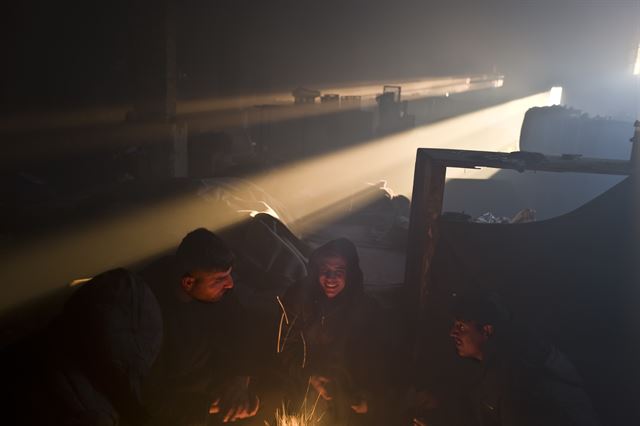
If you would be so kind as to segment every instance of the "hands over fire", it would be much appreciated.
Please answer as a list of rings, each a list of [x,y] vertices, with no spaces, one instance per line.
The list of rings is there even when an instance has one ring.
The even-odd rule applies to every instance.
[[[239,376],[230,381],[224,390],[223,396],[214,400],[209,409],[210,414],[222,413],[224,415],[223,419],[223,423],[232,422],[254,416],[258,412],[260,399],[256,396],[251,396],[249,392],[249,386],[250,378],[247,376]]]

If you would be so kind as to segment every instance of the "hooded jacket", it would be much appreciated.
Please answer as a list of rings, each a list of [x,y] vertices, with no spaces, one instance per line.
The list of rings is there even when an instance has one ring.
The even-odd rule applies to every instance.
[[[281,301],[282,313],[277,350],[288,373],[301,386],[305,386],[310,375],[320,375],[331,378],[334,383],[347,398],[354,401],[369,393],[376,385],[376,373],[381,370],[381,343],[378,323],[379,319],[377,303],[364,293],[363,276],[355,246],[348,240],[343,238],[331,241],[315,250],[310,256],[308,277],[290,288]],[[326,297],[319,283],[319,267],[323,258],[340,255],[347,261],[346,286],[336,297],[330,299]]]

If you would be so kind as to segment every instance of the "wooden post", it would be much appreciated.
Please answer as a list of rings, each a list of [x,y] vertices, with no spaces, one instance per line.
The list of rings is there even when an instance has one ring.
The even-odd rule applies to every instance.
[[[509,153],[495,152],[420,148],[417,152],[411,208],[405,274],[406,305],[407,313],[418,319],[425,306],[431,289],[429,273],[438,238],[437,222],[442,210],[446,172],[447,167],[470,168],[488,167],[499,169],[508,169],[521,171],[530,170],[557,172],[571,172],[616,175],[629,175],[633,173],[632,163],[640,164],[640,121],[637,121],[631,161],[593,158],[566,155],[558,156],[543,155],[538,153],[522,152]]]
[[[437,240],[437,222],[442,210],[446,172],[446,167],[438,161],[432,159],[427,152],[419,149],[417,153],[415,169],[407,247],[407,253],[405,275],[405,287],[407,291],[407,307],[416,319],[425,305],[429,291],[429,280],[428,275]]]

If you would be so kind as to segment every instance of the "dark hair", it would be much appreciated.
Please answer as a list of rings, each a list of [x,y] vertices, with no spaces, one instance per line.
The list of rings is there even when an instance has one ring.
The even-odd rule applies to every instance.
[[[228,269],[233,265],[234,259],[234,255],[225,242],[210,231],[204,228],[198,228],[185,236],[177,250],[176,257],[182,273],[189,273],[197,270],[214,271],[224,271]]]
[[[364,292],[363,273],[359,264],[359,258],[356,247],[351,241],[345,238],[340,238],[331,241],[313,251],[309,259],[309,277],[311,281],[312,292],[318,292],[322,291],[318,285],[320,262],[324,259],[335,256],[342,257],[346,260],[347,265],[346,278],[346,285],[343,293],[351,295]]]
[[[487,297],[479,296],[459,295],[455,297],[451,310],[451,312],[455,319],[463,321],[473,321],[479,327],[489,324],[498,327],[503,325],[509,320],[509,315],[504,308],[498,305],[495,301],[491,300]]]

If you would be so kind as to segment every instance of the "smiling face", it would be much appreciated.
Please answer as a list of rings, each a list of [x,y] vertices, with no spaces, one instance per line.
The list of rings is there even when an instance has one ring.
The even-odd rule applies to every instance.
[[[341,256],[331,256],[320,259],[318,270],[318,277],[319,283],[326,297],[331,299],[339,295],[344,289],[346,285],[346,281],[347,263],[346,259]]]

